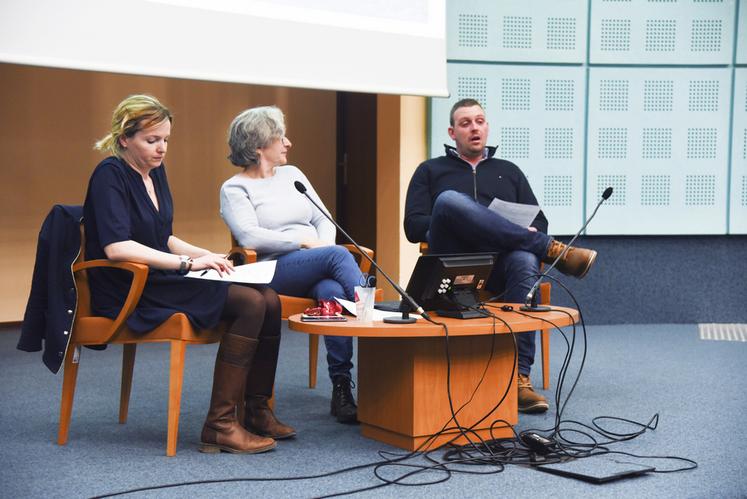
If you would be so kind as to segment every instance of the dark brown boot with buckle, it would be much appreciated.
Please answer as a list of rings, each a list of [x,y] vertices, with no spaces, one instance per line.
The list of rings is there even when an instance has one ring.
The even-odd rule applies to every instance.
[[[570,247],[553,239],[547,249],[546,256],[541,260],[545,263],[552,264],[558,256],[562,254],[564,250],[568,249],[558,261],[556,267],[562,273],[579,278],[583,278],[592,266],[598,253],[594,250],[575,247]]]
[[[245,401],[245,411],[244,426],[255,433],[275,439],[287,439],[295,436],[296,432],[294,428],[279,421],[270,407],[268,401],[272,395],[280,343],[280,335],[271,337],[260,337],[258,346],[253,365],[246,378]]]
[[[529,376],[520,374],[518,376],[518,411],[525,413],[539,413],[547,411],[549,407],[549,405],[545,397],[535,392]]]
[[[216,359],[210,408],[202,430],[200,452],[215,453],[222,451],[234,453],[261,453],[272,449],[277,445],[273,439],[252,434],[242,427],[236,416],[237,407],[242,399],[244,383],[257,348],[257,340],[237,335],[226,333],[221,342]]]

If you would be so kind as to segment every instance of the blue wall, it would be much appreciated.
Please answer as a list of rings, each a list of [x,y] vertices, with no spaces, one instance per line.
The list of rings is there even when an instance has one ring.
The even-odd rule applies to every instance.
[[[693,323],[716,322],[722,323],[747,322],[747,236],[613,236],[591,236],[577,239],[577,245],[596,249],[599,254],[595,265],[583,280],[561,276],[561,281],[568,286],[580,304],[585,320],[590,324],[639,323]],[[552,304],[572,306],[572,302],[559,285],[553,284]]]

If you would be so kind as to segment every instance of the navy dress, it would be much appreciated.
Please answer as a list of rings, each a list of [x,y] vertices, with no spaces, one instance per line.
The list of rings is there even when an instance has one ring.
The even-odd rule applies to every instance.
[[[146,191],[141,175],[119,158],[109,157],[97,165],[90,179],[84,207],[84,222],[86,238],[85,254],[86,260],[106,258],[103,248],[112,243],[131,240],[164,252],[170,252],[167,243],[172,233],[173,205],[164,166],[151,170],[150,175],[154,185],[160,210],[156,209]],[[128,318],[127,325],[132,331],[144,333],[158,326],[176,312],[184,312],[196,328],[211,328],[218,324],[227,296],[228,283],[187,278],[172,270],[150,269],[143,293],[135,312]],[[131,273],[117,269],[96,269],[88,272],[94,314],[115,318],[121,309],[130,286]]]

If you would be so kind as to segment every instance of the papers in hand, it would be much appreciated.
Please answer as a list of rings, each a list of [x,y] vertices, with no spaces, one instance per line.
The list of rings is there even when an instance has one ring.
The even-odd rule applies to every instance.
[[[224,272],[222,278],[215,269],[195,271],[188,272],[185,277],[200,279],[231,282],[255,284],[266,284],[271,282],[274,275],[276,264],[275,260],[242,265],[234,267],[234,272],[230,273]]]
[[[494,198],[488,208],[511,222],[524,227],[529,227],[539,213],[540,207],[536,205],[529,205],[509,202]]]

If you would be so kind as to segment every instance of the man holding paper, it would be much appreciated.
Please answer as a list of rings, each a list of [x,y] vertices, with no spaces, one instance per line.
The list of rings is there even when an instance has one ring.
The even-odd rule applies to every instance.
[[[452,107],[448,132],[457,147],[445,146],[446,154],[423,162],[416,170],[409,184],[406,201],[404,227],[407,238],[412,242],[427,242],[431,252],[436,254],[486,252],[498,253],[498,258],[486,288],[493,292],[506,291],[502,302],[523,302],[539,273],[540,261],[550,263],[565,250],[566,246],[547,235],[548,221],[539,206],[526,177],[514,163],[493,157],[497,148],[486,146],[490,127],[480,102],[473,99],[462,99]],[[534,391],[529,376],[535,353],[535,331],[517,335],[519,382],[518,402],[520,411],[528,413],[545,412],[549,407],[546,398]],[[589,271],[596,257],[596,251],[571,247],[558,262],[556,268],[566,274],[581,278]]]

